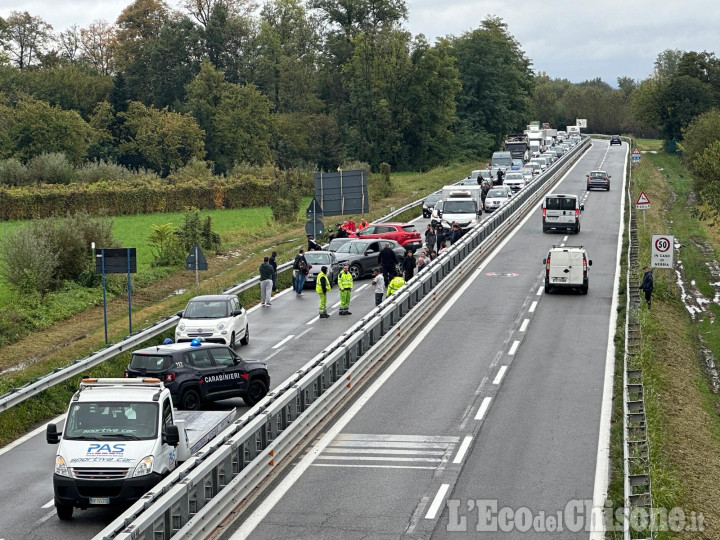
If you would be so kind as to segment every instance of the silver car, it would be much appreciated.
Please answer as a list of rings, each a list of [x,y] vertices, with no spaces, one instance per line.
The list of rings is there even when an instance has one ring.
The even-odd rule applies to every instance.
[[[328,267],[327,275],[331,285],[337,283],[337,278],[342,268],[339,263],[336,254],[332,251],[306,251],[305,256],[308,266],[308,273],[306,277],[305,285],[309,288],[314,288],[316,284],[317,276],[320,272],[323,265]]]

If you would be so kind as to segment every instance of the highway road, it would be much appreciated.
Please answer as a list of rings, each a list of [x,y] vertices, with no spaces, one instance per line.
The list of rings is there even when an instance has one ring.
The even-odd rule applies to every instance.
[[[589,536],[589,510],[594,498],[602,504],[607,478],[605,451],[610,423],[600,421],[610,402],[613,348],[626,146],[609,148],[607,141],[597,141],[553,191],[580,194],[585,201],[582,230],[578,236],[542,233],[539,207],[497,247],[395,358],[388,359],[385,369],[301,454],[289,473],[276,481],[269,491],[237,519],[235,526],[221,537],[226,539],[327,538],[580,538]],[[544,259],[551,244],[584,245],[593,261],[588,296],[572,292],[543,294]],[[585,191],[585,174],[596,168],[607,169],[613,179],[610,192]]]
[[[596,142],[565,182],[573,193],[584,193],[584,173],[604,162],[616,181],[611,192],[591,192],[580,237],[594,260],[588,297],[562,294],[548,299],[537,295],[545,247],[564,238],[542,234],[538,212],[466,284],[408,348],[408,358],[398,357],[375,394],[329,442],[319,458],[253,531],[253,537],[355,538],[364,531],[373,537],[407,535],[423,538],[446,527],[445,499],[451,495],[481,498],[487,492],[499,498],[528,490],[506,481],[489,491],[484,468],[473,469],[482,461],[497,478],[498,470],[485,456],[500,449],[498,460],[521,460],[511,467],[522,471],[532,445],[541,445],[543,433],[565,434],[561,416],[545,417],[543,406],[570,402],[556,388],[556,379],[585,384],[594,381],[590,388],[572,388],[586,398],[584,404],[572,403],[571,422],[584,435],[594,430],[582,459],[597,446],[599,396],[595,371],[603,370],[616,259],[616,242],[624,148],[608,150],[607,142]],[[92,537],[117,516],[117,509],[77,510],[72,522],[59,522],[53,508],[51,473],[56,447],[45,443],[44,426],[0,450],[0,465],[7,487],[0,495],[0,507],[13,510],[0,514],[0,540],[20,538],[55,539]],[[272,307],[250,309],[251,343],[238,351],[248,359],[266,359],[274,386],[286,379],[375,306],[369,279],[356,281],[350,317],[337,317],[338,291],[329,296],[331,319],[317,319],[317,295],[310,289],[299,299],[289,290],[274,297]],[[592,369],[581,369],[573,362],[578,348],[577,338],[587,320],[599,325],[586,336],[583,358],[595,358]],[[568,335],[568,346],[539,362],[531,347],[547,348],[546,335]],[[531,410],[527,416],[503,419],[502,412],[516,411],[516,398]],[[425,516],[443,485],[448,485],[432,520]],[[239,415],[247,410],[240,399],[220,402],[216,408],[237,407]],[[536,389],[539,367],[543,366],[552,374]],[[486,441],[484,436],[495,424],[501,435]],[[542,307],[557,302],[558,314],[531,304],[537,300]],[[562,452],[553,439],[542,444],[554,448],[553,457]],[[549,484],[562,493],[564,481],[559,479]],[[483,491],[476,493],[471,487],[482,479]],[[584,473],[594,467],[594,454],[585,465]],[[474,420],[483,407],[488,420]],[[423,232],[427,220],[418,219],[417,226]],[[493,385],[504,365],[502,381]],[[566,362],[575,369],[559,369]]]

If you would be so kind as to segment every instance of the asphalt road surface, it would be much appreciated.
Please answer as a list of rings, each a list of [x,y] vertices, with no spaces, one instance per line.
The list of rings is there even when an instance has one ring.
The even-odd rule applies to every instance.
[[[387,367],[297,459],[291,474],[280,479],[236,523],[222,538],[276,539],[281,538],[336,539],[374,538],[587,538],[586,521],[597,488],[601,493],[607,476],[602,452],[609,423],[601,427],[601,406],[609,404],[605,382],[612,364],[616,283],[618,271],[622,194],[627,146],[609,148],[607,141],[596,141],[554,191],[579,194],[586,203],[580,235],[543,234],[539,207],[488,257],[395,358],[387,360]],[[588,295],[573,292],[543,293],[543,260],[552,244],[584,245],[592,262]],[[585,191],[585,174],[601,167],[612,175],[612,191]]]

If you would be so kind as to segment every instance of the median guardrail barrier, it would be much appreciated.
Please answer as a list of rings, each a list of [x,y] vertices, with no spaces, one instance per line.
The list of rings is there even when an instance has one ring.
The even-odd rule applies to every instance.
[[[476,266],[564,174],[590,145],[588,138],[571,151],[567,159],[524,189],[467,233],[401,289],[364,317],[212,441],[200,454],[192,458],[159,484],[97,535],[96,539],[141,539],[196,538],[207,536],[234,510],[257,491],[277,469],[288,464],[301,445],[325,419],[353,396],[379,364],[397,349]]]

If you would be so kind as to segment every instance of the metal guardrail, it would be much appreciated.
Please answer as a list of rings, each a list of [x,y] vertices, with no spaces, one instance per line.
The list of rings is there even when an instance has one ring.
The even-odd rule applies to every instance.
[[[623,451],[624,491],[623,536],[625,540],[636,538],[647,538],[646,533],[653,537],[652,504],[650,474],[649,443],[645,410],[642,371],[639,360],[641,340],[641,330],[638,316],[642,302],[638,288],[639,249],[637,231],[636,212],[633,207],[632,188],[632,166],[630,165],[630,180],[628,184],[628,266],[626,280],[626,307],[625,348],[623,364]],[[634,523],[650,523],[649,531],[630,530],[631,514],[641,513],[644,519],[632,519]]]
[[[165,479],[97,535],[95,539],[162,540],[173,537],[197,538],[212,532],[228,514],[258,489],[276,469],[289,463],[300,444],[324,419],[354,394],[374,367],[408,337],[475,266],[504,236],[567,170],[589,145],[587,138],[569,154],[569,159],[545,178],[540,178],[471,230],[396,293],[368,314],[222,433],[198,454]]]

